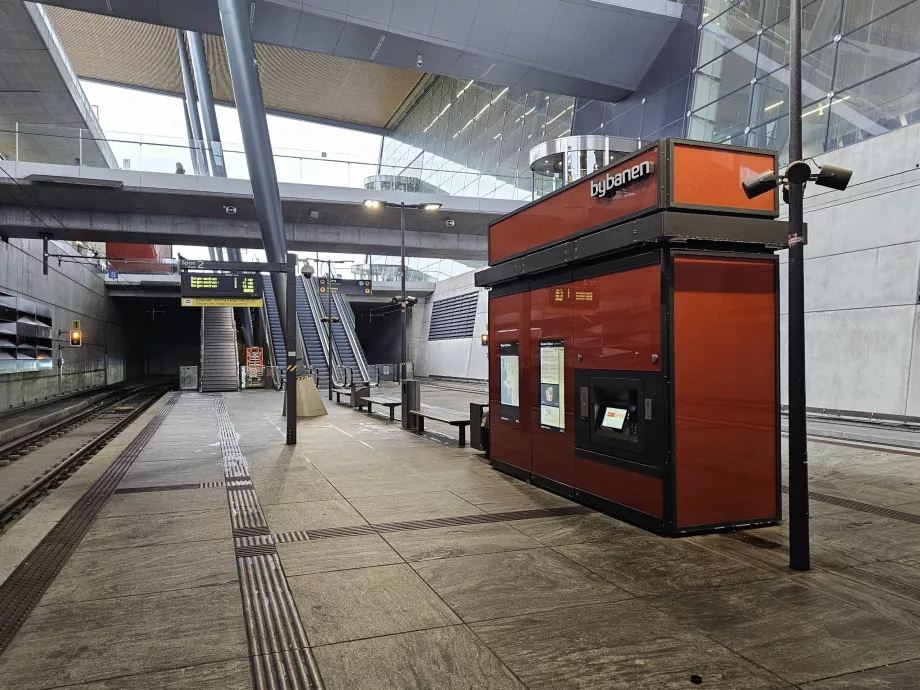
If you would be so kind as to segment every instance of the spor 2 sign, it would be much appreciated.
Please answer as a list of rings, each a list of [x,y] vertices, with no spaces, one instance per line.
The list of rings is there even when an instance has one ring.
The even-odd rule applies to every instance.
[[[605,177],[597,181],[592,180],[590,185],[591,189],[591,197],[596,197],[601,198],[607,196],[614,196],[618,190],[625,187],[631,183],[649,176],[653,174],[654,170],[653,162],[645,161],[612,175],[608,173]]]

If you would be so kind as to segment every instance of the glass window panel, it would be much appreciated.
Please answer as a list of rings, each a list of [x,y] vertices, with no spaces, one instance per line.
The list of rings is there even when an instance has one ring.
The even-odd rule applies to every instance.
[[[905,0],[850,0],[847,4],[844,14],[841,32],[848,33],[878,18],[882,15],[905,4]]]
[[[754,36],[761,26],[761,15],[763,0],[742,0],[732,5],[730,9],[717,16],[709,18],[702,30],[704,36],[710,34],[724,41],[728,37],[734,38],[736,43],[743,42]]]
[[[756,82],[753,91],[751,126],[755,127],[766,121],[774,119],[787,113],[789,105],[789,73],[787,67],[783,67]],[[802,70],[803,88],[803,103],[809,103],[821,100],[832,90],[832,74],[837,45],[833,43],[803,58]]]
[[[754,61],[756,57],[756,37],[734,50],[727,53],[699,69],[695,76],[695,84],[693,104],[693,110],[719,99],[749,84],[754,75]]]
[[[744,130],[748,123],[751,93],[752,88],[749,84],[747,87],[728,96],[695,112],[691,120],[691,138],[717,142],[722,142],[728,140],[740,131]]]
[[[846,146],[920,121],[920,91],[916,86],[920,81],[920,62],[915,62],[846,91],[835,95],[832,105],[828,139],[835,147]]]
[[[750,131],[747,138],[747,146],[776,150],[780,152],[781,163],[788,161],[788,115],[777,120],[770,122]]]
[[[825,143],[831,104],[831,100],[825,99],[802,109],[802,136],[803,158],[815,156],[825,152]]]
[[[837,69],[834,81],[835,90],[841,90],[920,57],[920,2],[916,2],[844,37],[839,43]]]

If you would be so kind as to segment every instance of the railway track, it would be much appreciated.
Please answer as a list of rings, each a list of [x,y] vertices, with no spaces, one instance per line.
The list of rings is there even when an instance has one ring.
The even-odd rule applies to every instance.
[[[61,421],[0,446],[0,533],[17,520],[52,490],[62,483],[167,391],[171,389],[170,385],[156,384],[136,387],[119,393]]]

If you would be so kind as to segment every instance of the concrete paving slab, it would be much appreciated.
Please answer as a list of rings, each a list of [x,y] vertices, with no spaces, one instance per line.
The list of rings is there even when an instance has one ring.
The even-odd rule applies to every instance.
[[[366,520],[346,500],[327,500],[306,502],[277,504],[264,506],[263,511],[269,526],[273,532],[281,532],[342,527],[366,524]]]
[[[0,659],[0,676],[7,690],[28,690],[57,687],[139,673],[157,671],[240,658],[248,654],[238,584],[211,586],[204,595],[200,589],[139,596],[130,596],[36,608]]]
[[[187,489],[115,494],[111,496],[99,514],[99,518],[104,518],[137,515],[149,515],[163,513],[224,510],[227,505],[226,491],[221,487],[200,489]]]
[[[174,591],[237,582],[238,578],[232,543],[227,539],[221,540],[98,551],[81,551],[73,555],[42,599],[41,605],[50,605],[134,595]],[[201,592],[202,597],[208,597],[208,592]]]
[[[343,498],[331,483],[326,480],[318,470],[312,467],[291,468],[281,467],[251,469],[251,477],[260,502],[263,506],[284,503],[333,500]]]
[[[769,580],[701,591],[689,596],[683,593],[649,600],[651,604],[682,624],[694,627],[724,646],[790,682],[797,684],[917,658],[920,647],[920,631],[900,621],[863,610],[786,578],[774,578]]]
[[[219,458],[203,458],[199,459],[183,459],[145,462],[136,464],[127,472],[118,488],[165,486],[192,483],[223,481],[224,475]]]
[[[682,689],[692,687],[691,676],[700,675],[703,687],[727,690],[792,688],[788,683],[708,638],[677,623],[642,601],[630,600],[571,608],[563,612],[540,613],[473,624],[471,628],[528,687],[557,689],[628,688],[632,690]]]
[[[403,559],[381,536],[374,534],[366,535],[313,540],[291,543],[278,544],[277,549],[286,573],[289,577],[293,576],[332,571],[402,563]]]
[[[312,646],[451,625],[461,621],[409,566],[400,564],[289,577],[289,584]]]
[[[438,490],[433,492],[364,497],[350,499],[350,503],[371,523],[377,524],[460,516],[482,513],[481,509],[449,492]]]
[[[75,690],[253,690],[248,657],[231,661],[203,664],[159,672],[117,677],[109,680],[69,686]]]
[[[875,668],[868,670],[840,676],[802,685],[803,690],[912,690],[917,687],[917,680],[920,676],[920,659]]]
[[[133,515],[96,519],[80,545],[80,549],[88,551],[96,551],[188,542],[205,541],[231,537],[229,510],[225,508],[221,510],[208,511],[176,512],[147,515]]]
[[[523,690],[524,686],[494,655],[487,646],[464,626],[452,626],[343,643],[315,648],[314,653],[328,690],[378,690],[382,688],[406,690],[467,690],[473,688],[495,690]]]
[[[528,550],[416,562],[411,565],[431,587],[466,622],[500,618],[579,605],[629,599],[631,595],[550,549]]]
[[[593,542],[616,541],[622,539],[643,537],[646,533],[639,528],[611,517],[598,513],[520,520],[509,523],[511,527],[547,546],[555,546]]]
[[[507,524],[492,523],[386,533],[381,536],[407,561],[419,561],[479,554],[512,551],[535,548],[541,548],[541,544],[514,529]]]
[[[554,547],[556,551],[635,596],[655,595],[670,592],[699,590],[731,584],[767,579],[774,576],[767,571],[739,560],[701,548],[691,543],[667,540],[649,534],[615,541],[574,544]]]

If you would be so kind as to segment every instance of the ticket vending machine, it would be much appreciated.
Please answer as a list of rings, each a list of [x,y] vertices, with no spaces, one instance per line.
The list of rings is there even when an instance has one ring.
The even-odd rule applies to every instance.
[[[787,225],[777,220],[778,198],[747,200],[740,181],[777,166],[773,152],[667,139],[642,149],[635,155],[501,218],[490,225],[490,267],[477,274],[477,284],[491,288],[489,301],[491,461],[494,467],[663,534],[680,535],[730,527],[771,523],[780,520],[778,250],[786,245]]]

